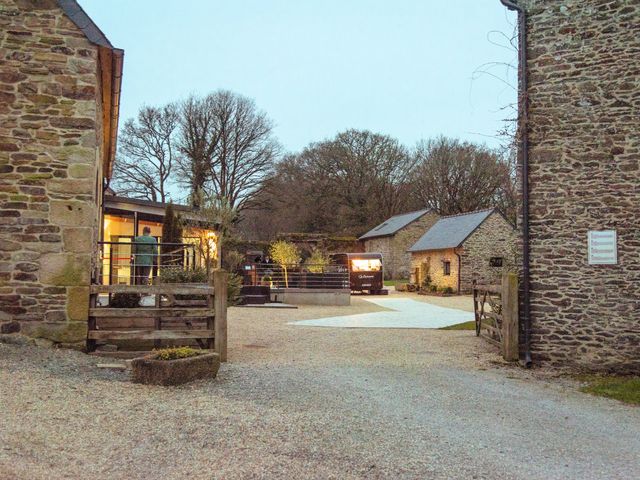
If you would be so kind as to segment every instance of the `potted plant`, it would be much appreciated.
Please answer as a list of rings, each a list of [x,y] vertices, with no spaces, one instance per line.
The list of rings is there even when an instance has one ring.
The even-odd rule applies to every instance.
[[[136,383],[160,385],[178,385],[202,378],[212,378],[216,377],[220,364],[219,353],[206,353],[190,347],[171,347],[157,350],[146,356],[133,359],[131,365],[132,382]]]

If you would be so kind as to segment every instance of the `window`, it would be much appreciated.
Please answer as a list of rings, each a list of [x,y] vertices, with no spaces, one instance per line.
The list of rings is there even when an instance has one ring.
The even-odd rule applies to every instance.
[[[352,259],[352,272],[376,271],[380,271],[382,267],[382,263],[380,259]]]
[[[451,273],[451,262],[449,261],[444,261],[443,264],[443,273],[445,276],[449,276]]]

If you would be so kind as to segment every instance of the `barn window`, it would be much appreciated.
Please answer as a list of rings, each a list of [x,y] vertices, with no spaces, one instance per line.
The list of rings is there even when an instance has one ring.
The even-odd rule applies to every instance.
[[[443,264],[443,273],[445,276],[449,276],[451,273],[451,262],[449,261],[444,261]]]

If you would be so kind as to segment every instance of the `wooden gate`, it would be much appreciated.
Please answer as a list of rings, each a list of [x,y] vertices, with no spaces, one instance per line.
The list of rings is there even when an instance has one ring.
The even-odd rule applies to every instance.
[[[517,361],[519,357],[518,338],[518,281],[516,273],[504,273],[502,279],[502,284],[496,285],[484,285],[473,283],[473,296],[476,327],[476,335],[482,337],[500,348],[503,358],[508,361]]]
[[[212,350],[220,354],[220,361],[226,361],[227,351],[226,319],[227,301],[227,279],[225,271],[215,271],[211,284],[168,284],[146,285],[91,285],[90,290],[90,303],[87,342],[87,352],[94,352],[98,341],[115,340],[154,341],[154,347],[160,347],[163,340],[183,340],[196,341],[202,348]],[[132,308],[116,308],[108,306],[100,306],[99,295],[110,296],[118,293],[129,293],[150,296],[154,299],[155,306],[143,306]],[[188,300],[175,300],[176,296],[187,295],[196,299]],[[115,352],[122,355],[111,355],[126,357],[130,352]],[[132,355],[140,355],[139,350]]]

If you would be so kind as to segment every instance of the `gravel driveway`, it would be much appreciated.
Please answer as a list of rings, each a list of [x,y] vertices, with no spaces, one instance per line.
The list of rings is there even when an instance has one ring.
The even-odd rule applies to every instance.
[[[573,381],[552,378],[543,371],[525,371],[502,364],[491,348],[468,331],[305,328],[288,325],[288,321],[375,311],[381,308],[355,297],[352,307],[302,307],[297,310],[231,309],[229,317],[230,361],[222,367],[218,379],[172,388],[131,385],[125,373],[95,369],[96,360],[76,352],[0,344],[0,479],[108,478],[113,479],[354,478],[637,479],[640,472],[640,409],[577,392]]]

